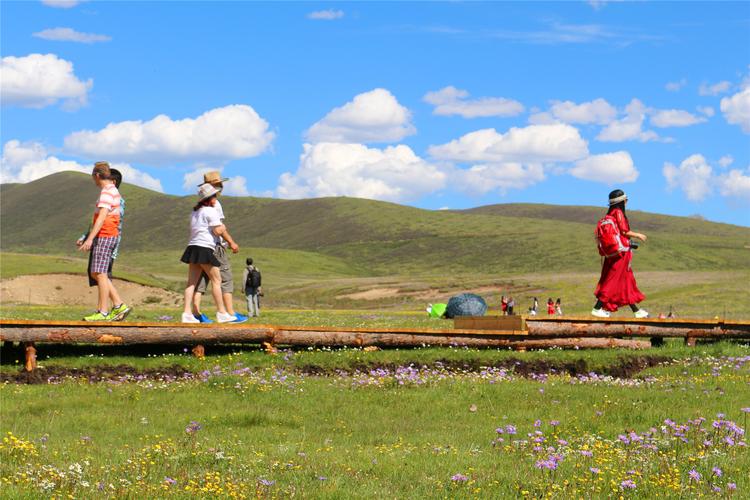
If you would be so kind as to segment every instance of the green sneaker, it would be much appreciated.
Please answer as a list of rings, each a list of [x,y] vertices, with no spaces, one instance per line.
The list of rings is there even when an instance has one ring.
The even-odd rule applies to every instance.
[[[107,321],[109,315],[106,316],[99,311],[96,311],[96,312],[83,318],[83,321]]]
[[[123,321],[132,310],[133,309],[124,303],[117,307],[113,307],[109,314],[107,315],[106,319],[109,321]]]

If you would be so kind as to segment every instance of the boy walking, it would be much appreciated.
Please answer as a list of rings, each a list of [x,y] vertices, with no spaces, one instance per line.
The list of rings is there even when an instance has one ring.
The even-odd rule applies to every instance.
[[[261,288],[261,274],[258,268],[253,265],[253,258],[246,258],[246,264],[247,266],[243,273],[244,292],[247,300],[248,313],[248,317],[260,317],[259,302],[259,295],[262,293]]]

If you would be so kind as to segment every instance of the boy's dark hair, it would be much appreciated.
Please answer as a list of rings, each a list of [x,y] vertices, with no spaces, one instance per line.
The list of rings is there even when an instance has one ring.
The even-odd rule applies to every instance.
[[[120,171],[116,169],[112,168],[110,170],[110,177],[109,175],[110,180],[114,181],[116,188],[120,189],[119,188],[122,181],[122,175]]]
[[[247,258],[246,261],[246,265],[252,265],[253,263],[253,259],[251,258]]]

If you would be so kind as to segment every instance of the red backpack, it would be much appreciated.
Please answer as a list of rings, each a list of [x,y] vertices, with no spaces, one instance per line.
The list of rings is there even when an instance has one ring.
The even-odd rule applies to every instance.
[[[599,254],[606,257],[610,257],[624,251],[628,251],[628,247],[624,246],[620,236],[620,232],[615,219],[611,215],[607,215],[599,220],[594,231],[598,246]]]

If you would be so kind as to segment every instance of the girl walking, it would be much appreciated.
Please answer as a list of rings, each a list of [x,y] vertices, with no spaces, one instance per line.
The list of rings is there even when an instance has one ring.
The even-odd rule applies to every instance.
[[[609,195],[609,207],[606,218],[612,221],[605,221],[615,225],[617,230],[618,248],[615,252],[604,257],[601,275],[594,294],[598,300],[590,314],[599,317],[610,317],[610,312],[615,312],[620,307],[626,305],[630,307],[636,318],[648,318],[648,311],[639,308],[637,304],[644,300],[645,296],[638,289],[631,266],[632,254],[631,247],[636,247],[631,243],[630,238],[635,238],[645,242],[647,238],[645,234],[631,231],[625,209],[628,198],[624,192],[620,189],[612,191]],[[601,220],[596,232],[602,225]]]
[[[184,296],[185,297],[184,310],[181,319],[182,323],[201,323],[193,314],[192,307],[196,286],[199,281],[202,272],[208,276],[210,282],[212,294],[217,310],[216,318],[219,323],[236,321],[236,317],[228,313],[224,305],[221,288],[220,262],[214,254],[216,243],[215,237],[222,237],[234,251],[239,248],[229,234],[221,220],[220,214],[215,207],[219,190],[211,184],[202,184],[198,192],[199,202],[193,209],[190,225],[190,239],[187,247],[180,260],[189,265],[188,278]]]

